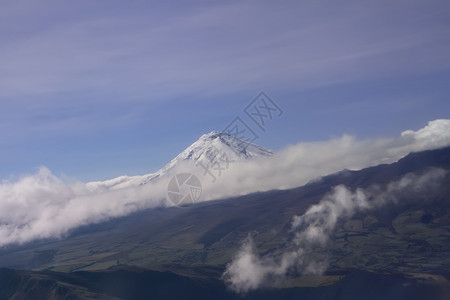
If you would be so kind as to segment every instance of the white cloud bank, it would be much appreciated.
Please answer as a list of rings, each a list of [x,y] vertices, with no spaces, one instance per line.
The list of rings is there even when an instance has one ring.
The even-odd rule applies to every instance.
[[[431,149],[435,149],[450,145],[450,120],[440,119],[429,122],[427,126],[417,131],[404,131],[400,137],[381,139],[360,140],[348,135],[321,142],[301,143],[288,147],[269,158],[263,157],[237,164],[231,164],[229,170],[223,171],[219,183],[211,183],[208,177],[204,176],[202,181],[206,188],[205,200],[236,195],[241,195],[257,191],[263,191],[273,189],[286,189],[301,186],[316,178],[346,169],[355,170],[384,163],[390,163],[395,162],[409,153]]]
[[[347,135],[324,142],[304,143],[288,147],[271,157],[230,164],[230,168],[224,171],[215,183],[211,182],[208,177],[202,174],[201,169],[183,164],[166,177],[156,182],[144,185],[112,190],[105,188],[94,188],[84,183],[63,181],[55,176],[46,168],[41,168],[37,174],[26,176],[15,182],[4,181],[0,185],[0,246],[25,243],[36,239],[62,237],[76,227],[103,221],[113,217],[123,216],[142,209],[169,205],[166,199],[167,185],[172,175],[187,170],[196,173],[202,182],[204,201],[214,199],[273,189],[282,189],[300,186],[315,178],[345,169],[359,169],[381,163],[386,163],[395,161],[412,151],[418,151],[437,148],[450,145],[450,120],[436,120],[431,122],[424,128],[417,131],[406,131],[398,138],[367,140],[360,140]]]
[[[86,184],[78,182],[64,182],[55,176],[46,168],[42,167],[37,174],[24,177],[18,181],[13,183],[3,182],[0,186],[0,246],[15,243],[21,244],[35,239],[61,237],[72,229],[83,225],[100,222],[111,218],[126,215],[141,209],[165,205],[164,197],[165,193],[164,181],[157,185],[150,184],[145,186],[111,191],[107,189],[91,191]]]
[[[317,247],[325,247],[333,233],[338,221],[350,218],[357,212],[366,211],[372,209],[379,208],[388,203],[395,203],[400,200],[402,194],[411,192],[417,195],[424,193],[431,195],[431,191],[443,181],[446,171],[440,169],[433,169],[421,175],[409,174],[397,181],[392,182],[385,187],[374,186],[370,188],[353,191],[342,185],[335,187],[333,192],[326,196],[317,204],[312,206],[302,215],[293,217],[291,230],[296,234],[290,248],[295,250],[282,249],[275,254],[263,256],[258,255],[250,237],[244,242],[240,251],[228,266],[223,276],[228,285],[235,291],[239,293],[244,293],[260,287],[270,281],[282,278],[292,269],[302,274],[321,274],[327,269],[327,261],[322,257],[319,261],[313,254],[317,255]],[[407,197],[407,201],[413,201]]]

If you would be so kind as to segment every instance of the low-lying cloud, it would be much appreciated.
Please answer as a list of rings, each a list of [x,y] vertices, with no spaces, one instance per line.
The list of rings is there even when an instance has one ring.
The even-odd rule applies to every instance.
[[[286,189],[301,186],[314,179],[346,169],[356,170],[384,163],[390,163],[395,162],[409,153],[438,148],[450,145],[450,120],[441,119],[429,122],[427,126],[417,131],[404,131],[400,137],[393,138],[360,140],[348,135],[321,142],[300,143],[281,150],[272,157],[262,157],[237,164],[230,164],[230,168],[223,172],[217,183],[212,183],[206,175],[202,181],[206,188],[205,199],[214,199],[245,194],[257,191],[265,191],[273,189]]]
[[[71,229],[84,225],[100,222],[115,217],[126,215],[145,208],[165,205],[165,180],[157,185],[153,184],[132,188],[117,190],[100,190],[92,191],[86,184],[79,182],[65,182],[55,176],[47,169],[42,167],[37,174],[26,176],[14,183],[3,182],[0,186],[0,246],[14,243],[20,244],[37,239],[61,237],[68,233]]]
[[[332,236],[338,222],[350,218],[356,213],[379,208],[389,203],[396,203],[402,199],[406,201],[414,201],[414,197],[404,197],[405,193],[422,194],[432,195],[432,191],[439,185],[446,174],[443,169],[432,169],[422,175],[408,174],[397,181],[392,182],[384,187],[374,186],[367,189],[357,189],[353,191],[342,185],[336,186],[332,193],[328,194],[317,204],[312,206],[302,215],[293,217],[291,228],[295,235],[290,245],[274,254],[263,256],[258,255],[251,237],[244,242],[239,252],[228,266],[223,276],[224,279],[231,289],[239,293],[244,293],[258,288],[271,281],[281,279],[291,271],[302,274],[321,274],[327,269],[327,262],[326,257],[317,258],[317,249],[325,247]]]
[[[37,239],[62,237],[75,228],[84,225],[101,222],[111,218],[122,216],[147,208],[170,205],[166,198],[167,194],[167,185],[172,176],[180,172],[191,172],[196,174],[201,181],[203,188],[203,201],[274,189],[285,189],[300,186],[319,177],[345,169],[359,169],[377,164],[393,162],[411,152],[442,147],[450,145],[450,120],[438,120],[430,122],[424,129],[416,131],[404,131],[400,137],[387,139],[360,140],[347,135],[322,142],[302,143],[288,147],[271,157],[264,157],[248,161],[231,163],[229,169],[223,171],[214,184],[199,168],[188,162],[181,164],[166,176],[144,185],[126,186],[122,188],[110,189],[104,185],[95,185],[59,179],[43,166],[37,174],[25,176],[15,182],[3,181],[0,185],[0,246],[25,243]]]

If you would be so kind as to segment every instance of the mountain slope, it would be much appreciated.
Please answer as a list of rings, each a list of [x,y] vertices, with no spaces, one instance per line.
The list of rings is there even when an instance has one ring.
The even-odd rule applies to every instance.
[[[222,266],[228,262],[237,250],[241,242],[249,232],[257,232],[254,241],[264,249],[270,249],[282,245],[289,234],[289,228],[293,216],[301,214],[332,190],[333,186],[344,184],[350,188],[365,187],[375,184],[384,184],[411,172],[422,172],[431,167],[450,169],[450,148],[411,154],[394,164],[377,166],[359,171],[344,171],[327,177],[302,187],[289,190],[258,193],[226,200],[208,202],[185,208],[162,208],[143,211],[121,218],[112,220],[101,224],[84,227],[77,230],[67,240],[39,242],[21,248],[15,247],[3,250],[0,256],[0,266],[40,269],[52,268],[57,270],[72,271],[83,269],[100,269],[118,265],[134,265],[142,267],[160,267],[166,264],[188,264],[197,263]],[[438,224],[428,230],[442,230],[437,225],[447,226],[445,216],[450,205],[447,201],[450,194],[450,186],[444,185],[433,195],[442,201],[434,206],[433,202],[417,204],[416,210],[442,215]],[[391,223],[399,213],[391,206],[384,214],[383,210],[370,213],[380,227],[390,232]],[[395,210],[393,216],[388,214]],[[421,223],[420,218],[416,220]]]
[[[305,276],[298,273],[291,273],[288,280],[273,283],[262,290],[248,294],[248,298],[285,299],[295,297],[331,299],[418,299],[427,295],[435,299],[445,299],[450,291],[450,174],[450,147],[436,150],[410,154],[396,163],[368,168],[358,171],[343,171],[301,187],[289,190],[259,193],[218,201],[213,201],[183,208],[164,208],[142,211],[126,217],[79,229],[66,239],[57,241],[43,241],[21,247],[11,247],[0,252],[0,266],[39,270],[52,270],[68,272],[93,271],[97,274],[134,267],[174,273],[201,283],[206,290],[200,289],[199,295],[207,295],[209,288],[225,289],[220,280],[226,266],[241,248],[241,244],[250,233],[259,255],[270,255],[282,250],[293,248],[291,226],[293,217],[304,213],[313,205],[318,203],[338,185],[344,185],[353,190],[360,188],[367,189],[374,186],[384,187],[403,178],[410,178],[408,174],[424,174],[437,168],[447,170],[444,181],[424,193],[415,191],[398,194],[398,201],[372,210],[362,211],[339,221],[327,247],[315,249],[315,255],[327,257],[328,267],[322,276]],[[82,287],[92,289],[90,285],[83,283]],[[228,299],[234,299],[234,294],[227,294]],[[175,283],[173,289],[179,288]]]

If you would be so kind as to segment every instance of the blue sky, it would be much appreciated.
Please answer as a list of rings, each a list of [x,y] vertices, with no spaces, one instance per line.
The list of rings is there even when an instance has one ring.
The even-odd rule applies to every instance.
[[[224,129],[236,116],[244,117],[243,109],[260,91],[264,91],[283,108],[284,114],[269,125],[266,132],[258,131],[257,143],[276,150],[297,142],[325,140],[346,133],[362,138],[398,136],[402,130],[423,128],[431,119],[450,118],[450,4],[446,1],[344,1],[340,2],[274,1],[98,1],[18,1],[0,1],[0,178],[10,180],[27,173],[34,173],[39,166],[45,165],[55,173],[84,181],[106,179],[124,174],[133,175],[156,171],[205,132]]]

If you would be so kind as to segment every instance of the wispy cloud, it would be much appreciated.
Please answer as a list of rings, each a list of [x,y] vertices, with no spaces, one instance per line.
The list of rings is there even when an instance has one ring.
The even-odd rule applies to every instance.
[[[383,187],[373,186],[366,189],[358,189],[353,191],[342,185],[335,187],[332,193],[328,194],[317,204],[310,207],[303,215],[293,217],[291,229],[296,235],[291,244],[282,249],[278,249],[277,253],[260,256],[255,248],[250,236],[244,243],[241,248],[227,268],[223,276],[230,288],[239,293],[244,293],[261,287],[272,281],[281,279],[291,271],[295,271],[301,274],[321,274],[327,269],[327,262],[326,257],[317,258],[317,250],[326,246],[332,236],[338,222],[351,218],[356,213],[380,208],[389,203],[394,204],[399,201],[414,201],[415,197],[401,197],[406,193],[417,195],[427,195],[430,200],[436,187],[440,185],[447,172],[441,169],[433,169],[423,174],[408,174],[399,180],[390,183]]]
[[[445,11],[436,3],[424,5],[417,1],[394,5],[387,11],[384,3],[373,4],[369,7],[359,4],[335,6],[289,2],[284,8],[270,3],[235,2],[216,4],[184,6],[179,10],[162,4],[150,7],[142,3],[125,9],[118,4],[84,3],[70,4],[67,8],[46,0],[38,7],[31,1],[17,1],[22,4],[10,4],[2,11],[6,22],[14,23],[18,13],[21,17],[20,32],[6,36],[0,49],[2,60],[0,97],[23,94],[33,94],[96,90],[96,92],[116,94],[124,91],[128,96],[145,94],[158,98],[208,90],[215,93],[264,85],[268,86],[297,83],[306,87],[398,73],[406,74],[413,71],[428,71],[450,67],[442,64],[449,52],[448,27],[444,21]],[[32,11],[23,7],[36,7]]]

